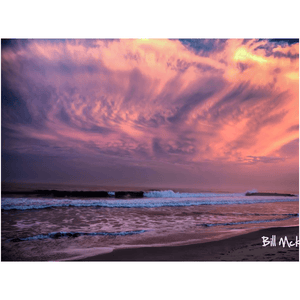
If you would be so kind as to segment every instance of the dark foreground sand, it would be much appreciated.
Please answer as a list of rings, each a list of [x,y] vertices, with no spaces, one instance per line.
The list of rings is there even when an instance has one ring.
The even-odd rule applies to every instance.
[[[282,227],[265,229],[234,237],[223,240],[198,244],[182,246],[152,247],[125,249],[119,249],[109,253],[86,258],[81,261],[299,261],[299,246],[288,247],[286,243],[285,247],[279,244],[279,240],[286,237],[295,244],[296,239],[296,235],[299,239],[299,226],[295,227]],[[271,237],[276,234],[276,246],[271,247],[269,246],[263,247],[262,236]]]

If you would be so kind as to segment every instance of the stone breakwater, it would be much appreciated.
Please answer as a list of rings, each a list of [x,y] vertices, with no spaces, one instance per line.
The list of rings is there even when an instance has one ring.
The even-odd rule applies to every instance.
[[[144,197],[144,191],[118,191],[114,192],[100,191],[70,191],[48,190],[35,190],[33,191],[11,191],[3,192],[2,190],[2,195],[28,196],[43,197],[66,198],[64,197],[79,198],[104,198],[108,197],[113,198],[140,198]]]
[[[253,192],[248,192],[244,195],[249,196],[282,196],[289,197],[293,197],[297,196],[293,194],[287,194],[271,193],[260,193],[256,192],[252,193]]]

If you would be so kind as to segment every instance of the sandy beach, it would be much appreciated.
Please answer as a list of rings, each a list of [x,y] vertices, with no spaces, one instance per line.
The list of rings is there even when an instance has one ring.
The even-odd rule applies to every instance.
[[[281,227],[265,229],[234,237],[223,240],[191,245],[169,247],[149,247],[129,249],[119,249],[110,253],[89,257],[80,261],[299,261],[299,247],[293,246],[288,247],[287,243],[279,245],[280,238],[286,239],[294,245],[296,240],[296,235],[299,239],[299,226],[295,227]],[[269,237],[271,241],[272,235],[276,235],[276,246],[263,246],[262,237]]]

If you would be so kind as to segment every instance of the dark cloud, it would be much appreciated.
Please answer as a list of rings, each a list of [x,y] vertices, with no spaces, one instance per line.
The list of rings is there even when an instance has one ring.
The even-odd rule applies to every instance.
[[[272,54],[273,57],[278,58],[282,58],[282,57],[286,58],[290,58],[292,60],[296,60],[296,59],[298,60],[299,59],[299,55],[297,54],[292,54],[291,52],[285,53],[283,53],[279,51],[274,51]]]
[[[237,65],[238,69],[242,72],[243,72],[249,68],[249,65],[248,65],[244,63],[239,62]]]
[[[152,148],[153,152],[156,157],[165,157],[167,154],[165,150],[163,148],[161,144],[161,140],[158,138],[154,138],[152,141]]]
[[[299,157],[299,139],[296,139],[288,143],[281,147],[278,151],[279,155],[283,157],[290,158]]]
[[[143,101],[143,98],[148,94],[149,84],[149,80],[142,74],[143,73],[136,68],[134,70],[129,73],[126,77],[129,81],[129,87],[125,95],[124,96],[124,100],[123,102],[125,106],[126,106],[131,103],[137,101],[135,100],[142,101]]]
[[[258,156],[247,156],[246,160],[248,164],[249,163],[252,163],[250,164],[257,163],[261,163],[259,162],[266,163],[274,163],[278,162],[283,161],[286,159],[282,157],[276,157]]]
[[[220,106],[224,104],[226,105],[227,104],[230,102],[234,102],[239,101],[240,96],[246,91],[250,89],[249,88],[250,82],[248,81],[249,82],[244,82],[240,84],[235,87],[229,92],[219,101],[218,101],[217,105]]]
[[[257,101],[255,102],[261,101],[264,99],[265,99],[271,95],[272,93],[269,89],[252,86],[248,86],[248,87],[243,96],[241,100],[244,101],[252,101],[250,102]]]
[[[179,41],[183,44],[196,51],[202,53],[200,54],[209,56],[209,53],[214,52],[222,51],[224,49],[226,41],[228,40],[224,39],[179,39]]]
[[[184,142],[177,141],[175,146],[171,145],[168,145],[168,150],[167,148],[168,153],[173,154],[190,155],[194,154],[196,152],[196,148],[194,147],[192,143]]]
[[[56,115],[59,120],[61,120],[61,121],[66,123],[69,124],[71,119],[65,109],[62,107],[57,115]]]
[[[288,127],[288,132],[297,131],[299,131],[299,125],[295,125],[291,126],[289,129]]]
[[[299,43],[299,39],[282,38],[280,38],[282,39],[276,38],[278,39],[269,39],[270,42],[274,43],[287,44],[289,45]]]
[[[1,48],[2,50],[8,48],[15,50],[22,48],[20,47],[25,47],[29,42],[30,44],[30,40],[26,39],[1,39]]]
[[[261,49],[265,50],[266,57],[285,58],[289,58],[292,60],[298,60],[299,58],[299,53],[292,53],[291,51],[285,52],[282,51],[282,48],[289,48],[289,46],[299,43],[299,39],[270,39],[268,43],[261,44],[260,42],[263,41],[268,41],[266,40],[257,40],[256,43],[260,44],[254,49],[257,50]]]
[[[165,116],[158,112],[159,113],[154,114],[150,119],[146,119],[145,116],[141,115],[139,115],[138,119],[136,122],[137,127],[135,128],[140,128],[140,126],[145,127],[159,128],[161,126],[166,123],[166,119]]]
[[[106,127],[94,125],[93,125],[89,128],[83,128],[83,127],[79,129],[85,132],[97,133],[106,135],[111,133],[116,132],[113,129]]]
[[[192,110],[196,108],[198,104],[202,103],[203,102],[209,98],[214,95],[215,91],[204,91],[202,92],[198,92],[195,94],[191,96],[184,99],[184,103],[176,112],[173,116],[169,117],[168,116],[168,121],[174,124],[182,122]]]
[[[5,78],[4,79],[2,75],[1,92],[1,114],[2,126],[9,122],[12,123],[31,124],[33,121],[32,117],[27,107],[26,101],[24,101],[20,94],[15,90],[8,88]]]

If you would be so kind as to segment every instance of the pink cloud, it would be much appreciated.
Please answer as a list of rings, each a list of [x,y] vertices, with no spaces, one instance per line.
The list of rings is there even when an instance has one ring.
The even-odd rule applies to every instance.
[[[243,163],[264,163],[277,164],[285,159],[281,150],[299,137],[298,125],[299,100],[299,60],[294,57],[299,54],[299,44],[271,47],[268,41],[256,41],[228,40],[222,44],[222,51],[197,52],[176,40],[116,40],[112,41],[98,40],[92,41],[76,40],[61,42],[42,40],[30,40],[26,45],[2,50],[2,73],[8,88],[19,94],[33,122],[11,122],[12,109],[4,109],[3,125],[13,133],[15,139],[40,141],[54,147],[72,148],[82,154],[104,155],[121,159],[129,159],[142,163],[146,161],[191,164],[209,161]],[[25,152],[34,154],[36,143],[28,143]],[[299,160],[295,151],[290,151],[289,160],[295,163]],[[21,150],[16,140],[10,147]]]

